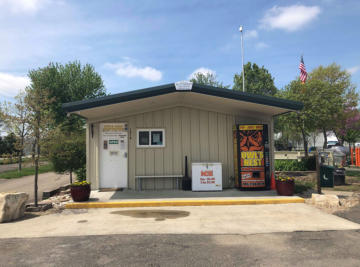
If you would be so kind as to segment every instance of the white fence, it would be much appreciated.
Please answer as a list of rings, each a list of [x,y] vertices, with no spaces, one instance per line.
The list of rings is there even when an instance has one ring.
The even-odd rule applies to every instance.
[[[296,160],[301,161],[301,159],[305,157],[305,152],[303,151],[275,151],[275,159],[290,160]],[[341,164],[339,163],[343,163],[344,158],[334,157],[333,151],[325,150],[319,152],[322,156],[324,160],[324,164],[332,166],[339,165]],[[309,152],[309,156],[311,156],[315,155],[315,152]]]

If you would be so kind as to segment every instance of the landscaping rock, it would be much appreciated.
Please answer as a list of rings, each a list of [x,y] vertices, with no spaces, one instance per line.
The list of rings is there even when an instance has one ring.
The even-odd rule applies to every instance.
[[[335,208],[339,206],[341,204],[337,195],[326,195],[314,194],[313,192],[312,196],[311,201],[313,205],[320,207],[331,208]]]
[[[29,197],[29,195],[25,193],[0,193],[0,223],[12,221],[21,217],[24,215],[25,208],[25,204]]]
[[[359,204],[360,202],[360,194],[358,193],[354,193],[349,197],[348,197],[340,199],[340,204],[345,208],[351,208]]]
[[[52,203],[39,203],[38,206],[35,206],[34,203],[32,203],[26,206],[26,211],[29,212],[42,212],[52,208],[53,207]]]

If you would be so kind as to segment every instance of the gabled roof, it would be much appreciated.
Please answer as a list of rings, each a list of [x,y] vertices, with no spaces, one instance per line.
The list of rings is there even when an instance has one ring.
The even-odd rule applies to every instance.
[[[194,83],[191,90],[177,90],[174,83],[169,84],[132,91],[91,99],[66,103],[62,105],[63,109],[67,112],[72,112],[99,107],[125,102],[173,93],[195,93],[235,100],[276,107],[294,111],[303,109],[303,104],[300,102],[277,98],[268,96],[264,96],[221,88]]]

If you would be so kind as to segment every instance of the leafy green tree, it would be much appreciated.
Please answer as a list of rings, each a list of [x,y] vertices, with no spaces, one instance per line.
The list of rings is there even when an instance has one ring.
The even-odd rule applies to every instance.
[[[44,153],[43,149],[55,140],[56,136],[51,135],[58,127],[66,136],[72,136],[82,130],[85,122],[84,120],[76,116],[67,116],[62,107],[62,103],[87,99],[105,95],[105,89],[101,77],[90,64],[83,66],[77,61],[63,65],[56,63],[51,63],[45,67],[30,71],[29,76],[31,80],[31,85],[26,88],[26,94],[25,101],[29,108],[30,112],[29,124],[34,142],[33,146],[35,167],[34,187],[35,195],[35,206],[38,202],[37,197],[39,157]],[[78,151],[69,149],[68,140],[63,140],[62,144],[68,146],[64,152],[68,157],[63,158],[65,164],[69,163],[68,158],[73,158],[78,155]],[[84,155],[86,147],[82,147]],[[70,157],[71,152],[75,154]],[[78,145],[74,144],[75,148]]]
[[[295,126],[295,125],[286,115],[282,115],[280,116],[276,116],[274,119],[274,132],[276,133],[277,137],[275,141],[275,148],[279,150],[288,150],[292,149],[292,146],[294,142],[302,142],[302,136],[298,130]]]
[[[223,85],[223,83],[218,81],[216,75],[216,74],[208,72],[204,74],[205,73],[197,72],[199,73],[195,73],[194,76],[190,81],[194,83],[206,85],[223,88],[228,88],[231,86],[227,86]]]
[[[315,128],[314,116],[312,108],[312,92],[306,89],[304,85],[298,80],[294,80],[288,84],[285,88],[277,93],[277,96],[287,99],[301,102],[304,104],[304,108],[301,111],[288,113],[280,116],[278,119],[279,120],[278,124],[282,125],[283,129],[289,134],[295,135],[300,132],[302,139],[305,153],[305,157],[308,157],[308,141],[311,133]]]
[[[48,137],[49,131],[53,122],[52,117],[50,111],[50,106],[54,100],[49,97],[47,78],[48,78],[48,69],[40,69],[36,70],[29,71],[29,76],[31,80],[31,84],[26,89],[25,104],[27,105],[29,112],[29,116],[28,125],[31,130],[31,137],[34,141],[34,161],[35,167],[34,184],[34,188],[35,206],[38,206],[38,174],[40,157],[43,146],[49,136]]]
[[[339,121],[338,118],[343,116],[345,110],[350,106],[356,106],[358,102],[358,95],[355,91],[355,87],[351,82],[351,76],[347,71],[340,69],[342,68],[338,65],[334,63],[326,67],[320,66],[312,71],[309,75],[308,83],[305,84],[305,88],[311,92],[311,107],[308,107],[311,109],[315,119],[315,127],[323,132],[324,138],[324,142],[323,147],[326,148],[327,144],[327,132],[336,128]]]
[[[25,144],[25,140],[28,135],[30,130],[29,123],[29,112],[28,107],[25,103],[25,92],[20,92],[15,98],[15,103],[8,102],[3,104],[3,113],[2,115],[4,123],[9,131],[16,137],[16,148],[18,152],[18,170],[21,171],[22,167],[22,159],[24,152]]]
[[[245,92],[261,95],[266,95],[273,96],[277,93],[277,89],[274,84],[274,79],[267,69],[262,66],[261,68],[255,63],[248,62],[244,67],[245,85]],[[242,72],[239,74],[234,74],[234,81],[233,90],[242,91],[243,89]]]
[[[360,141],[360,111],[356,108],[358,107],[348,107],[340,114],[339,114],[334,132],[336,135],[342,146],[345,140],[349,145],[349,149],[351,146],[351,144],[355,144],[359,139]]]
[[[52,100],[49,106],[49,110],[53,118],[53,128],[61,124],[70,131],[75,128],[82,128],[84,124],[84,121],[78,117],[74,116],[67,117],[66,114],[62,108],[62,104],[68,102],[76,101],[104,96],[106,94],[103,82],[101,76],[95,71],[93,66],[89,64],[82,65],[77,60],[64,65],[57,63],[51,63],[47,66],[40,69],[43,77],[43,87],[46,88],[48,97]]]
[[[53,132],[53,137],[51,141],[47,144],[46,149],[47,149],[49,158],[53,165],[56,172],[61,173],[69,172],[70,176],[70,183],[74,182],[73,181],[72,176],[73,172],[79,172],[85,168],[86,162],[86,149],[85,134],[84,130],[75,132],[65,133],[58,128]],[[78,177],[79,179],[84,178],[82,177]]]
[[[12,133],[11,133],[4,137],[1,137],[0,135],[0,155],[9,155],[11,156],[18,153],[18,152],[16,148],[16,136]]]

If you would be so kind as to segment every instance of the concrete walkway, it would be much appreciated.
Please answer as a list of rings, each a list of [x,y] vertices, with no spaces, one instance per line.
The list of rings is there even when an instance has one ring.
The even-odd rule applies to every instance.
[[[34,175],[29,176],[25,176],[20,178],[6,179],[0,179],[0,192],[24,192],[29,194],[29,198],[28,202],[34,202]],[[52,172],[45,173],[39,174],[38,187],[38,194],[39,200],[41,200],[43,191],[50,191],[64,185],[69,184],[69,175],[65,174],[57,174]]]
[[[315,208],[305,204],[286,204],[274,205],[263,205],[223,206],[179,207],[143,208],[65,210],[59,214],[53,214],[30,218],[0,225],[0,238],[17,238],[59,236],[108,235],[119,234],[248,234],[283,232],[308,231],[343,230],[360,229],[360,225],[339,217],[325,213]]]

